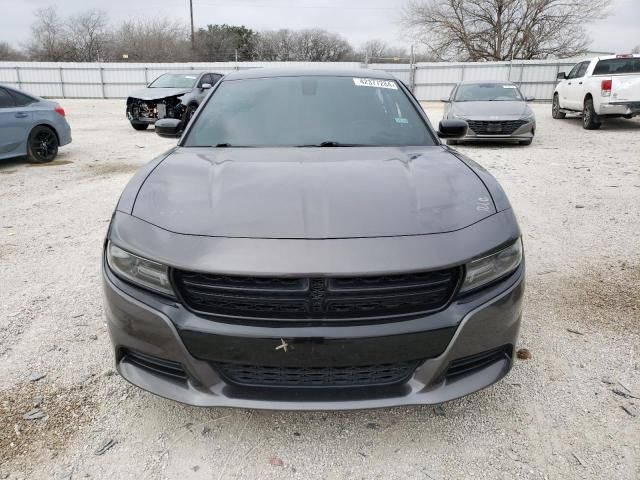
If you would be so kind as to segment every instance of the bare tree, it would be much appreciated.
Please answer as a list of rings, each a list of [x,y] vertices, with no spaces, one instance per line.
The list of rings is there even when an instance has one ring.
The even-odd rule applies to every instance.
[[[112,60],[121,60],[125,57],[132,61],[163,62],[185,61],[191,58],[191,46],[189,38],[189,29],[186,24],[167,18],[128,19],[118,27],[113,34],[110,50],[110,56]]]
[[[385,56],[386,51],[388,47],[384,41],[377,39],[373,39],[366,42],[362,47],[361,52],[365,58],[370,59]]]
[[[352,53],[353,49],[346,39],[337,34],[320,29],[306,29],[294,31],[284,29],[277,31],[263,31],[257,35],[255,49],[257,59],[267,61],[343,61]]]
[[[533,59],[553,57],[568,57],[583,53],[591,42],[585,30],[585,25],[606,16],[612,0],[410,0],[403,13],[402,23],[417,34],[436,58],[446,60],[478,61],[483,60]]]
[[[31,27],[32,36],[30,40],[27,44],[27,50],[32,60],[51,61],[63,61],[68,59],[69,53],[69,43],[67,42],[64,22],[58,15],[56,7],[50,6],[51,7],[42,8],[35,10],[35,20]]]
[[[640,45],[635,45],[637,46],[633,47],[632,52],[634,54],[640,54]]]
[[[7,42],[0,42],[0,61],[14,61],[27,60],[25,53],[15,48]]]
[[[108,18],[105,11],[93,9],[70,17],[66,23],[66,39],[70,44],[71,55],[74,61],[88,62],[105,60],[107,54],[108,32]]]

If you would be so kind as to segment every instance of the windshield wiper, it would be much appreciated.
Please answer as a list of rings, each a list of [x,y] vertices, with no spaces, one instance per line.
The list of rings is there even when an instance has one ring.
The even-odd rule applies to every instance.
[[[372,145],[362,144],[343,143],[335,141],[324,141],[318,144],[297,145],[297,147],[361,147],[370,146]]]

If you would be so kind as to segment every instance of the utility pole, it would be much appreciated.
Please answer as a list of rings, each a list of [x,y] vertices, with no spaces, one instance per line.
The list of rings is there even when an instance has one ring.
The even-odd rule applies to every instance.
[[[193,0],[189,0],[190,12],[190,16],[191,36],[191,46],[193,52],[194,50],[194,30],[193,9]]]

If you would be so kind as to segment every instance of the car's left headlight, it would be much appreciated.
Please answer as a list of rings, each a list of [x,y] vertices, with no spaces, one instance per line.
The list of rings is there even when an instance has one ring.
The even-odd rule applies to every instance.
[[[535,115],[533,114],[529,114],[531,115],[527,115],[523,117],[522,116],[522,120],[528,123],[534,122],[535,120]]]
[[[115,274],[123,279],[140,286],[166,295],[175,296],[169,279],[168,266],[142,258],[126,251],[109,241],[106,250],[106,256],[108,265]]]
[[[523,255],[522,242],[519,238],[515,243],[495,253],[469,262],[465,267],[465,278],[460,291],[462,293],[471,291],[495,281],[512,273],[516,270],[522,261]]]

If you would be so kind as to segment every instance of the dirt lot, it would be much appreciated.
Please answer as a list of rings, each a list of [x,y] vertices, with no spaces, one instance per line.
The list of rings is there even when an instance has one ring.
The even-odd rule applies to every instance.
[[[537,137],[531,147],[488,145],[458,147],[496,175],[509,195],[523,227],[527,255],[528,289],[520,347],[529,348],[533,358],[518,361],[509,377],[491,389],[440,406],[330,413],[279,413],[187,407],[137,390],[113,373],[110,346],[102,315],[99,264],[101,243],[118,195],[135,170],[176,142],[158,138],[152,131],[136,132],[125,122],[123,101],[63,100],[75,139],[51,165],[31,166],[21,161],[3,161],[0,170],[0,479],[141,479],[322,478],[403,479],[520,478],[543,479],[593,478],[640,479],[640,119],[609,121],[598,131],[583,131],[578,119],[551,120],[549,105],[534,105],[538,120]],[[428,104],[427,109],[436,124],[441,115],[441,104]]]

